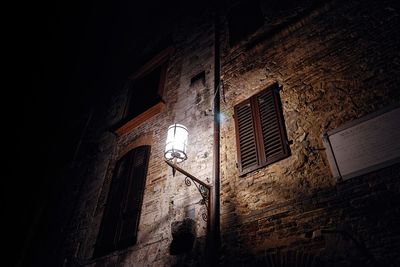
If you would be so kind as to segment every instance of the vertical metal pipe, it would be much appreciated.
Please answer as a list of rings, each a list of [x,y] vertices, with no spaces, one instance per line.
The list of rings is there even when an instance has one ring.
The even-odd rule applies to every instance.
[[[220,18],[218,1],[216,1],[215,8],[214,34],[215,32],[214,41],[214,80],[214,117],[213,150],[213,181],[211,205],[211,247],[212,265],[217,266],[218,264],[218,260],[220,241],[220,89]]]

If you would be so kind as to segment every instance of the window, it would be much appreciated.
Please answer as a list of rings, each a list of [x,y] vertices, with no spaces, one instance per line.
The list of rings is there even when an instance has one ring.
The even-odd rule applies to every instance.
[[[230,46],[233,46],[246,37],[257,30],[258,28],[262,26],[264,22],[264,18],[260,8],[259,2],[256,0],[250,1],[242,1],[231,9],[228,15],[229,37]]]
[[[240,103],[234,107],[235,117],[236,134],[240,175],[243,175],[254,170],[265,166],[289,156],[290,151],[285,128],[279,93],[279,84],[274,84],[259,93]]]
[[[128,102],[125,109],[125,113],[124,118],[129,119],[134,118],[158,103],[162,100],[164,85],[167,64],[166,60],[160,64],[154,67],[147,73],[140,77],[132,81],[130,86],[129,93]]]
[[[140,146],[130,151],[126,154],[117,162],[110,188],[97,242],[94,254],[95,257],[101,256],[116,250],[125,248],[136,243],[137,235],[142,203],[146,179],[147,169],[150,151],[150,146]]]
[[[135,73],[129,78],[129,90],[126,103],[121,121],[116,126],[115,133],[120,136],[130,132],[134,128],[148,119],[161,112],[164,106],[163,96],[168,62],[170,56],[174,50],[172,47],[168,47],[158,54],[145,64]]]

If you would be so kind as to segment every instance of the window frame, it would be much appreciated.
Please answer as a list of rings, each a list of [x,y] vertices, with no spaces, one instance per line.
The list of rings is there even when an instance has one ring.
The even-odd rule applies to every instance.
[[[159,67],[160,67],[160,73],[157,91],[157,93],[160,97],[160,101],[158,102],[165,102],[164,99],[164,91],[168,62],[168,58],[162,58],[161,62],[156,61],[156,62],[150,61],[151,65],[143,67],[145,69],[140,72],[140,73],[130,77],[131,82],[134,84],[134,83],[147,75],[152,74],[150,73]],[[133,91],[132,88],[129,89],[127,100],[124,108],[123,117],[125,119],[130,119],[129,109],[130,109],[132,98]],[[134,118],[140,115],[141,114],[134,116],[130,118]]]
[[[101,222],[93,255],[93,258],[101,257],[136,244],[143,202],[151,151],[151,145],[141,145],[130,150],[122,157],[117,161],[112,175],[112,179],[109,187],[107,199]],[[129,236],[123,236],[122,231],[134,227],[133,233]],[[133,204],[135,213],[129,215],[126,211],[128,206],[131,207]],[[137,161],[140,160],[140,153],[144,153],[142,165],[137,165]],[[126,165],[125,175],[120,175],[123,170],[120,165]],[[133,197],[128,200],[132,193],[138,193],[138,197]],[[138,177],[140,181],[133,179]],[[128,219],[132,220],[130,225]],[[127,221],[129,227],[126,229]],[[135,168],[137,173],[139,174],[135,174]]]
[[[243,176],[253,171],[264,167],[286,158],[291,155],[287,133],[284,120],[282,107],[279,92],[281,88],[276,82],[257,93],[235,105],[234,110],[235,131],[237,151],[237,155],[239,171],[239,175]],[[260,112],[260,105],[258,102],[259,97],[270,92],[272,95],[273,103],[274,109],[273,109],[275,116],[279,133],[281,153],[270,157],[268,157],[264,142],[263,124]],[[253,129],[253,138],[250,140],[255,142],[256,164],[246,168],[244,168],[243,163],[242,150],[243,148],[240,143],[240,128],[238,116],[238,109],[244,105],[249,105],[251,114],[251,126]]]
[[[121,122],[115,132],[119,137],[128,133],[137,126],[147,120],[159,113],[164,109],[165,105],[165,101],[164,97],[165,93],[165,86],[168,66],[170,57],[175,50],[172,46],[170,46],[159,53],[150,60],[137,71],[129,77],[130,82],[134,83],[149,74],[154,70],[159,67],[161,67],[159,84],[158,85],[158,94],[160,97],[160,101],[154,105],[145,110],[141,113],[135,116],[129,117],[129,109],[131,102],[131,97],[133,92],[130,88],[127,95],[127,101],[126,101],[123,109]]]

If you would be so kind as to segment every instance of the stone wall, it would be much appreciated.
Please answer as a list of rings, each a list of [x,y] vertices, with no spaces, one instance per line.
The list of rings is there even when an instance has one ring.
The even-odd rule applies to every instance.
[[[213,118],[212,109],[214,63],[214,28],[212,14],[206,5],[197,10],[196,16],[190,16],[182,23],[168,30],[173,40],[174,52],[169,59],[164,92],[165,106],[161,112],[147,120],[125,135],[118,136],[109,130],[121,120],[128,93],[129,81],[110,98],[109,108],[104,110],[98,109],[84,143],[92,143],[95,148],[90,160],[85,161],[86,155],[82,155],[78,161],[91,170],[85,176],[78,202],[72,212],[70,224],[66,230],[66,239],[60,249],[59,263],[68,266],[170,266],[177,263],[203,262],[206,228],[206,224],[201,215],[206,212],[205,205],[199,204],[201,197],[194,185],[190,186],[185,185],[184,175],[178,173],[173,178],[172,171],[164,161],[164,150],[168,126],[174,123],[184,124],[189,130],[188,160],[179,166],[206,182],[211,183]],[[131,149],[142,144],[151,144],[151,151],[138,234],[137,244],[126,249],[118,251],[97,259],[92,258],[116,161]],[[171,226],[190,216],[196,223],[196,239],[191,253],[183,255],[170,255],[170,247],[172,240]]]
[[[350,121],[392,104],[400,103],[399,54],[400,34],[399,11],[393,2],[337,1],[326,1],[304,9],[299,8],[304,15],[296,18],[296,14],[291,13],[290,24],[283,19],[274,28],[268,24],[238,45],[229,48],[227,31],[223,36],[222,76],[223,84],[221,107],[225,119],[222,124],[221,165],[221,223],[223,264],[228,265],[255,261],[262,262],[271,260],[282,261],[286,257],[296,259],[296,253],[325,263],[354,266],[359,260],[366,266],[375,262],[395,265],[394,260],[399,264],[399,206],[394,204],[399,201],[399,178],[400,168],[398,164],[389,168],[343,182],[338,182],[332,177],[322,141],[323,133]],[[286,127],[292,156],[241,177],[238,172],[233,113],[233,106],[277,81],[282,87],[281,96]],[[336,238],[337,246],[329,242]]]
[[[227,16],[230,4],[222,9],[221,34],[221,185],[221,266],[242,266],[258,264],[265,266],[302,264],[306,266],[365,266],[383,264],[395,266],[400,260],[399,202],[400,198],[399,164],[343,182],[337,181],[332,177],[322,141],[322,134],[352,120],[392,104],[400,103],[400,50],[399,6],[393,1],[305,1],[284,1],[279,12],[271,12],[269,2],[263,1],[262,8],[267,20],[259,30],[233,47],[229,46]],[[169,60],[164,97],[166,105],[163,111],[141,124],[126,135],[116,136],[110,128],[121,119],[128,92],[128,85],[117,89],[107,108],[103,107],[96,110],[76,162],[66,179],[57,210],[57,222],[51,225],[54,235],[50,240],[53,247],[47,261],[54,259],[57,263],[48,266],[205,266],[204,251],[206,224],[201,218],[205,205],[198,204],[201,198],[194,186],[187,187],[181,174],[172,177],[172,172],[163,161],[163,152],[168,126],[173,123],[182,123],[189,128],[188,160],[181,167],[206,182],[212,182],[213,144],[214,28],[212,6],[198,4],[196,9],[184,7],[191,11],[164,32],[171,34],[175,51]],[[122,155],[139,144],[151,144],[151,153],[137,241],[136,245],[97,259],[92,257],[115,164]],[[233,113],[233,106],[275,82],[282,86],[281,97],[287,133],[290,141],[291,156],[241,177],[238,170]],[[192,252],[184,255],[170,255],[171,226],[187,217],[194,219],[197,235]]]

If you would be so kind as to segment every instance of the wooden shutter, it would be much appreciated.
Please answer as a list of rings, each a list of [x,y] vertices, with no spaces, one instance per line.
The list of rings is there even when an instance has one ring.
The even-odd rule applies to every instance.
[[[96,245],[94,256],[101,256],[115,249],[115,243],[117,232],[118,223],[120,219],[120,204],[122,200],[124,184],[126,179],[129,175],[132,156],[132,150],[126,154],[117,162],[111,183],[104,212],[103,219],[101,224],[100,231]]]
[[[258,109],[262,140],[260,140],[260,146],[262,146],[264,153],[266,164],[270,164],[279,160],[289,155],[288,143],[286,136],[286,132],[284,127],[282,111],[280,106],[280,102],[278,88],[274,87],[262,92],[256,98],[256,102]]]
[[[290,153],[283,118],[278,89],[279,90],[278,84],[275,84],[235,106],[234,110],[235,114],[236,134],[240,176],[249,172],[277,161],[290,155]]]
[[[150,150],[150,146],[140,146],[130,151],[126,154],[117,162],[109,192],[98,239],[95,250],[94,257],[102,256],[117,249],[132,245],[136,242],[137,232],[145,184]]]
[[[256,137],[256,133],[255,129],[253,109],[250,100],[246,100],[240,104],[235,107],[235,119],[237,136],[238,151],[239,165],[240,173],[243,174],[255,169],[259,166],[259,157],[257,149]]]
[[[138,226],[140,217],[145,186],[148,162],[150,151],[150,146],[142,146],[135,149],[132,159],[132,164],[129,178],[126,183],[124,194],[124,199],[121,203],[121,217],[118,229],[119,235],[117,243],[119,247],[125,247],[136,243]]]

